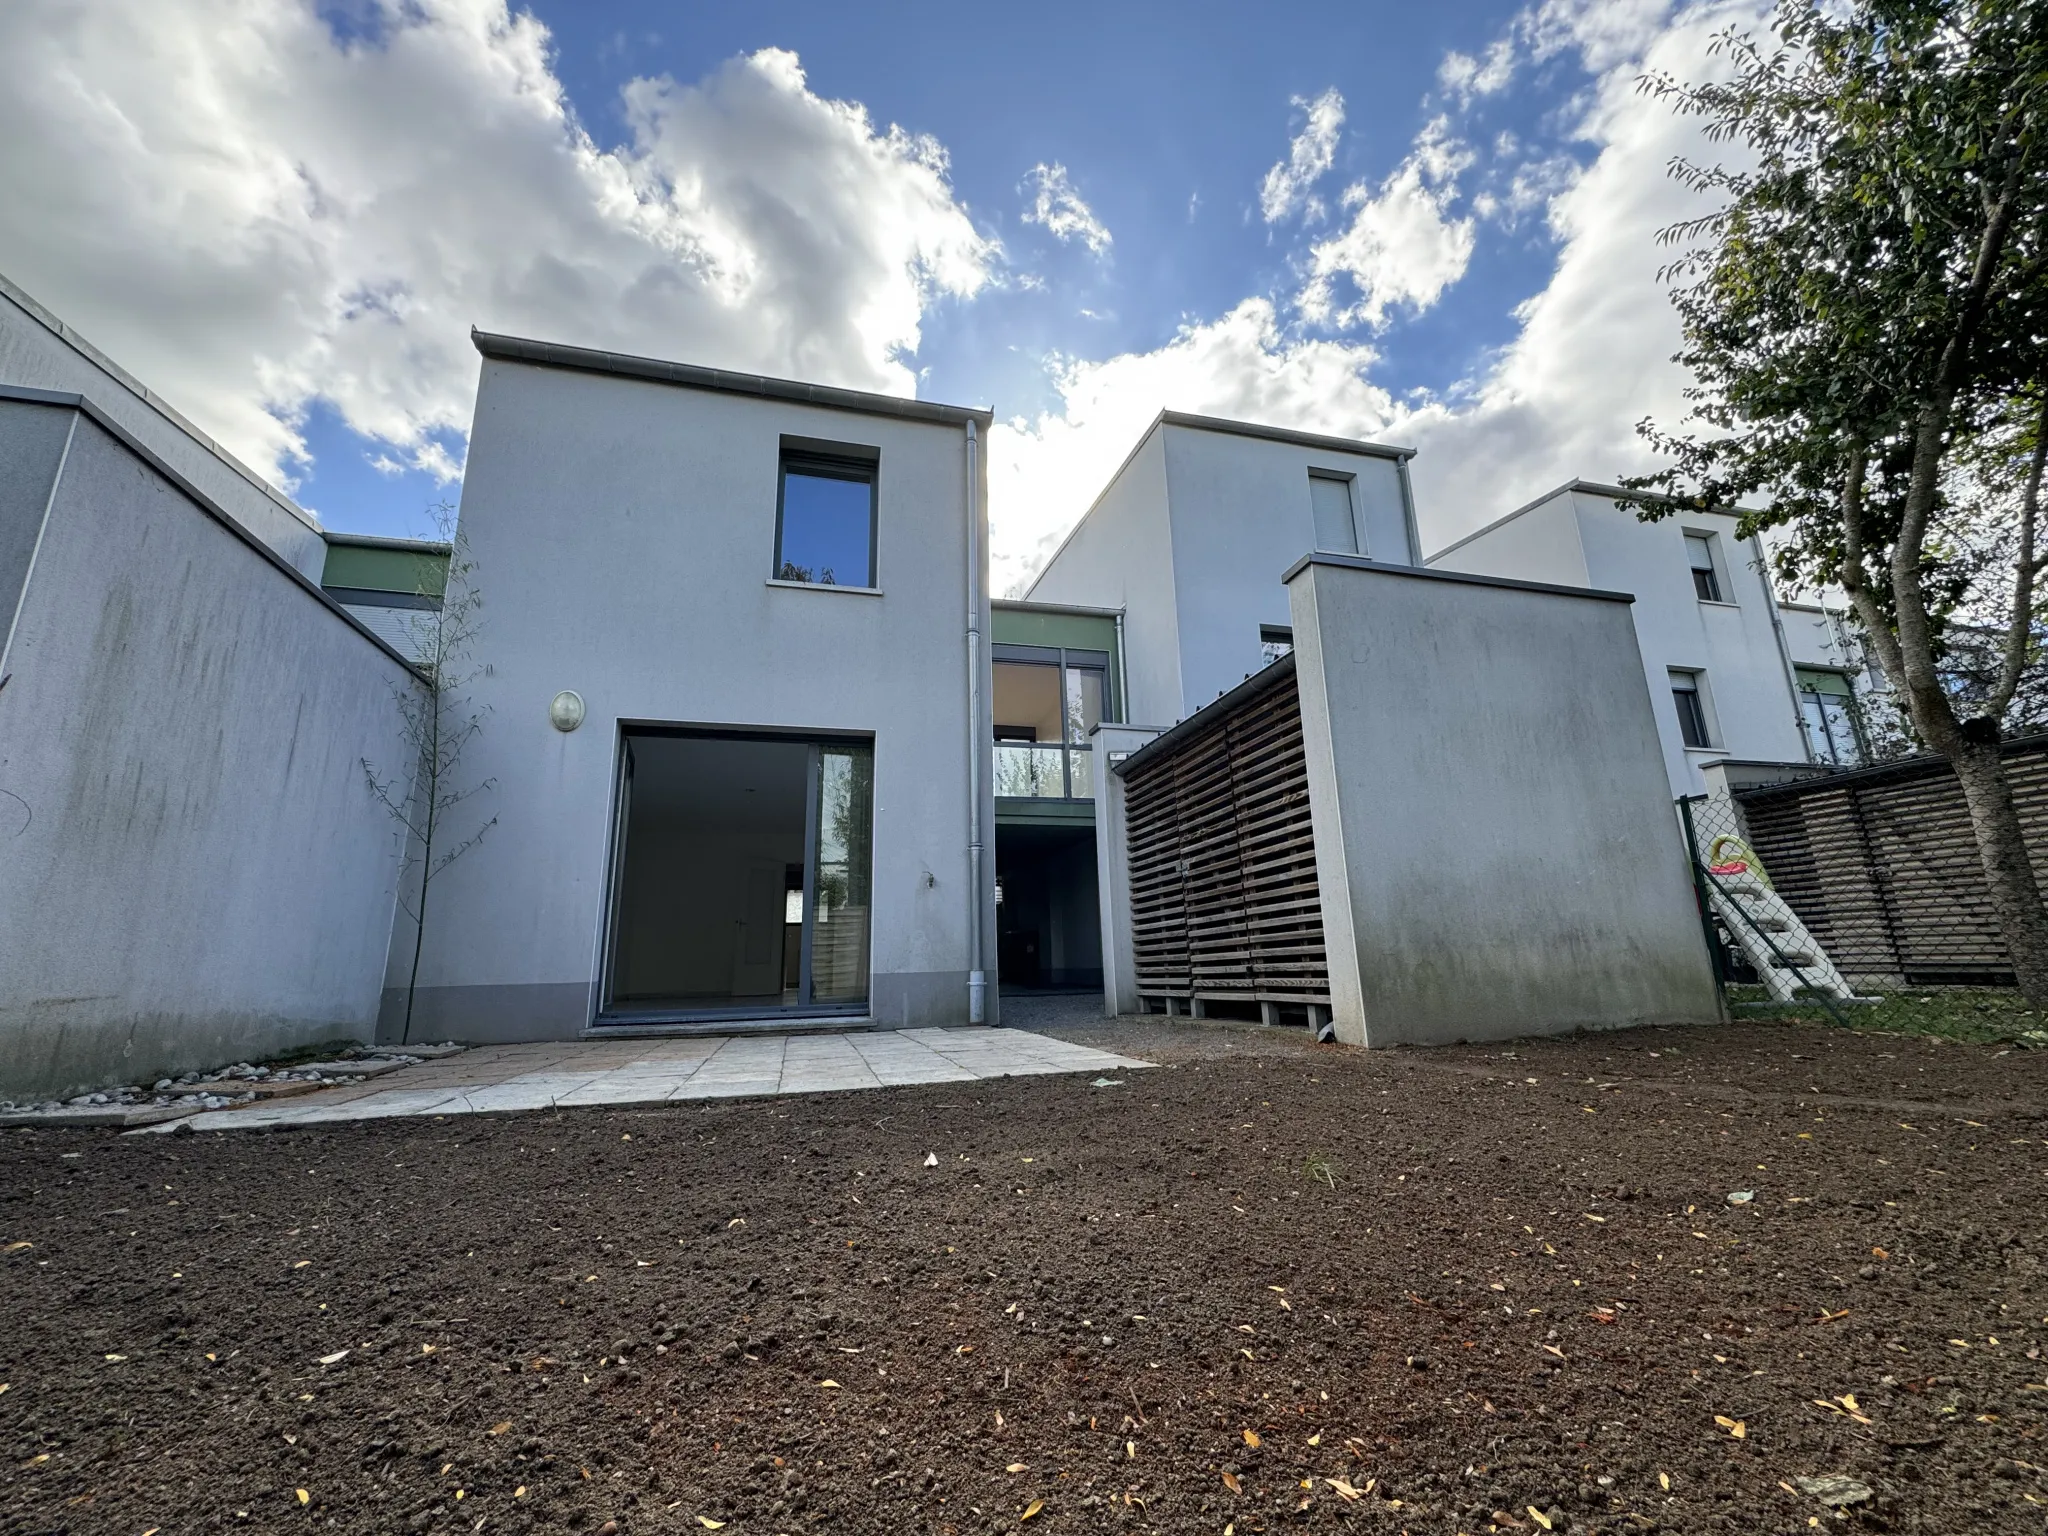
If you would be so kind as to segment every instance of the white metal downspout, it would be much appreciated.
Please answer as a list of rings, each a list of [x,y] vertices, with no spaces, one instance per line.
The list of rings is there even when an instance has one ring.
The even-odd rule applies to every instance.
[[[1817,761],[1800,704],[1796,675],[1766,558],[1759,536],[1752,534],[1750,542],[1757,561],[1757,569],[1765,592],[1775,639],[1793,709],[1793,719],[1807,763],[1811,764]]]
[[[967,578],[968,606],[966,636],[967,661],[969,832],[969,946],[968,1023],[979,1026],[986,1020],[986,980],[983,951],[983,839],[978,761],[984,746],[979,668],[980,664],[982,585],[979,544],[980,517],[977,425],[972,419],[966,424],[967,484]]]

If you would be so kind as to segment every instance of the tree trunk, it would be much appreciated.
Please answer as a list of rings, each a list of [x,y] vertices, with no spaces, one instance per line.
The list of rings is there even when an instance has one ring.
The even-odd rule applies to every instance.
[[[1963,741],[1949,753],[1965,798],[1991,898],[2020,990],[2033,1009],[2048,1011],[2048,916],[2025,843],[2000,749],[1996,744]]]

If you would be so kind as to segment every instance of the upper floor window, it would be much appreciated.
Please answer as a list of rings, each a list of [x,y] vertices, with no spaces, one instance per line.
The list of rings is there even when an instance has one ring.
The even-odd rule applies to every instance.
[[[867,588],[875,587],[876,523],[876,491],[878,456],[875,450],[784,438],[781,457],[774,575],[778,580]]]
[[[1015,798],[1093,798],[1091,731],[1107,717],[1109,654],[1095,651],[1001,644],[993,647],[992,666],[996,795]]]
[[[1702,601],[1725,602],[1714,546],[1715,540],[1711,534],[1687,532],[1684,537],[1696,595]]]
[[[1315,532],[1315,547],[1318,551],[1365,554],[1356,528],[1351,477],[1310,470],[1309,483]]]
[[[1669,676],[1683,743],[1687,748],[1709,748],[1713,745],[1701,690],[1701,674],[1695,671],[1670,669]]]
[[[1291,653],[1293,649],[1292,631],[1290,626],[1260,625],[1260,648],[1263,665],[1270,665]]]

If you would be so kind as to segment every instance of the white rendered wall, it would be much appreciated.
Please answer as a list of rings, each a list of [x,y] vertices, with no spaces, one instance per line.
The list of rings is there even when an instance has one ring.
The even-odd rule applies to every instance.
[[[1750,544],[1736,542],[1733,515],[1686,513],[1646,524],[1608,497],[1581,489],[1568,489],[1435,556],[1430,568],[1619,591],[1636,598],[1632,612],[1672,794],[1704,794],[1701,765],[1724,758],[1800,762],[1807,757],[1782,656],[1771,623],[1771,596]],[[1713,746],[1687,749],[1682,739],[1668,674],[1673,668],[1703,673]],[[1696,595],[1685,540],[1688,530],[1713,534],[1725,602],[1704,602]]]
[[[875,740],[872,1012],[881,1024],[958,1024],[966,1020],[970,898],[967,789],[970,740],[981,755],[984,841],[983,931],[992,933],[993,814],[987,722],[970,731],[966,707],[967,485],[964,429],[642,381],[485,360],[460,512],[483,602],[476,700],[490,711],[461,776],[497,782],[473,804],[498,825],[435,884],[414,1038],[565,1038],[585,1027],[598,1001],[620,721],[871,734]],[[879,449],[878,582],[883,594],[770,585],[781,434]],[[566,735],[549,724],[549,700],[566,688],[584,696],[587,721]],[[393,980],[401,978],[411,936],[402,931],[393,946]],[[402,998],[386,997],[386,1029]]]
[[[1592,586],[1570,493],[1561,493],[1483,530],[1430,557],[1428,565],[1434,569],[1569,586]]]
[[[1584,492],[1573,492],[1591,586],[1633,593],[1635,624],[1674,794],[1704,794],[1700,765],[1725,757],[1753,761],[1804,762],[1807,752],[1773,624],[1771,598],[1751,545],[1735,541],[1736,518],[1731,515],[1684,513],[1647,525],[1608,498]],[[1684,747],[1668,680],[1670,668],[1696,670],[1705,676],[1714,746],[1704,750]],[[1684,536],[1688,531],[1712,534],[1721,560],[1723,603],[1701,602],[1693,585]]]
[[[1311,469],[1352,476],[1352,508],[1367,558],[1412,565],[1420,558],[1411,547],[1397,460],[1168,423],[1159,429],[1165,443],[1174,584],[1179,614],[1181,696],[1174,720],[1195,712],[1261,667],[1260,626],[1291,624],[1284,573],[1317,545],[1310,493]]]
[[[0,384],[84,395],[230,517],[317,584],[325,564],[326,546],[315,519],[268,485],[18,289],[0,277]]]
[[[1183,716],[1179,625],[1167,509],[1166,453],[1161,430],[1155,429],[1139,446],[1029,590],[1030,601],[1125,610],[1124,663],[1129,695],[1123,713],[1126,720],[1168,726]]]
[[[19,470],[31,454],[45,467],[36,493],[25,475],[0,475],[0,525],[33,518],[40,532],[32,573],[0,594],[14,623],[0,712],[0,1098],[33,1098],[217,1066],[338,1039],[369,1039],[376,1023],[398,873],[395,827],[367,790],[361,759],[397,760],[403,746],[393,689],[416,686],[410,673],[331,606],[205,510],[147,460],[78,410],[0,401],[0,462]],[[54,426],[69,431],[68,453],[47,454]]]
[[[1289,586],[1310,795],[1337,1035],[1350,1044],[1373,1045],[1493,1039],[1646,1023],[1713,1022],[1717,1000],[1626,604],[1618,600],[1315,562]]]

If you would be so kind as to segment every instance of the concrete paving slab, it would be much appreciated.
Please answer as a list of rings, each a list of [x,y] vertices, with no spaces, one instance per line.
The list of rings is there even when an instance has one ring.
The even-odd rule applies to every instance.
[[[178,1106],[169,1111],[196,1131],[327,1124],[398,1117],[508,1112],[841,1091],[1071,1072],[1113,1076],[1148,1064],[1027,1032],[975,1026],[831,1034],[703,1036],[684,1039],[538,1043],[482,1047],[410,1068],[399,1077],[316,1091],[290,1101],[195,1113]],[[126,1121],[138,1133],[167,1133],[170,1124],[140,1126]]]

